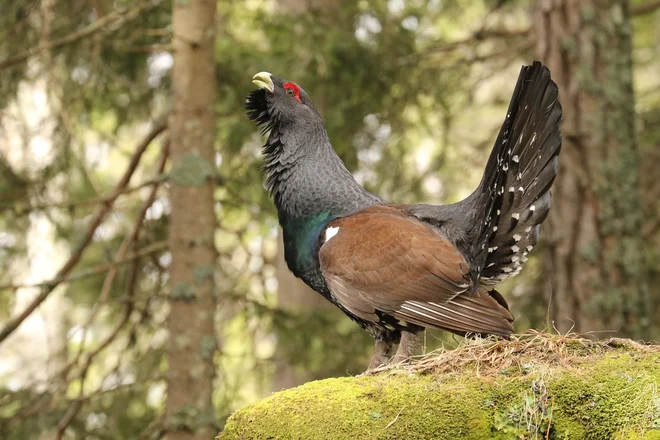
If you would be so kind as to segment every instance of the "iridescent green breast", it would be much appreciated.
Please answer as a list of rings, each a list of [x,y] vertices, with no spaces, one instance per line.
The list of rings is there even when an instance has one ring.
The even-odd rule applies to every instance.
[[[281,223],[284,233],[285,258],[289,268],[295,275],[304,279],[306,275],[313,271],[318,271],[319,267],[318,253],[320,245],[319,237],[322,232],[330,221],[334,219],[328,212],[324,212],[316,216],[300,219],[281,219]]]

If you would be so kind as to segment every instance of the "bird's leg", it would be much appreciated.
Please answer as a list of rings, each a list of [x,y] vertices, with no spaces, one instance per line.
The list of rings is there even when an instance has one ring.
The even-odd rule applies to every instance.
[[[390,358],[393,344],[391,340],[382,338],[376,338],[375,343],[374,350],[374,354],[372,359],[369,365],[368,370],[372,370],[382,365],[387,364]]]
[[[401,331],[401,337],[398,348],[394,357],[393,363],[399,363],[408,360],[414,353],[419,344],[419,339],[417,333],[410,332],[405,330]]]

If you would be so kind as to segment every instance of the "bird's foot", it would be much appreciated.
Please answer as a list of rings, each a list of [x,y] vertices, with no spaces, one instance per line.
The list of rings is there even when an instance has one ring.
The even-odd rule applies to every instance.
[[[376,339],[374,349],[374,354],[370,363],[368,367],[367,371],[373,370],[383,365],[387,365],[390,359],[392,348],[392,342],[387,341],[380,339]]]
[[[419,339],[416,333],[409,332],[405,330],[401,332],[401,338],[395,355],[393,361],[394,365],[408,361],[414,354],[416,350],[419,345]]]

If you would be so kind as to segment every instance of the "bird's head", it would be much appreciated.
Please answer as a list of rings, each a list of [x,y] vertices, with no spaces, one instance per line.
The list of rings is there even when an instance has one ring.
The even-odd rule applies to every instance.
[[[353,178],[333,149],[320,116],[309,97],[301,87],[294,83],[274,76],[267,72],[260,72],[253,77],[253,83],[259,88],[248,95],[245,105],[248,117],[269,134],[262,150],[264,161],[262,168],[266,175],[265,187],[272,195],[282,224],[294,220],[317,218],[328,219],[330,215],[338,217],[353,209],[358,200],[366,206],[378,199],[367,193]],[[343,197],[346,201],[345,206],[338,202]]]
[[[258,88],[249,94],[246,101],[246,107],[248,118],[254,121],[266,131],[278,125],[299,122],[320,121],[320,117],[311,100],[305,91],[295,83],[277,77],[267,72],[260,72],[255,75],[252,81]]]

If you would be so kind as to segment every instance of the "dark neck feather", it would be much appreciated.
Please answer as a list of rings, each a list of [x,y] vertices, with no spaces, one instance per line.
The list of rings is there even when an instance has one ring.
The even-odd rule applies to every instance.
[[[320,119],[284,124],[274,124],[264,149],[265,161],[264,169],[267,177],[266,186],[274,198],[281,224],[285,227],[287,222],[314,218],[320,215],[328,215],[329,219],[350,215],[382,200],[369,193],[357,183],[335,152],[331,145]]]

